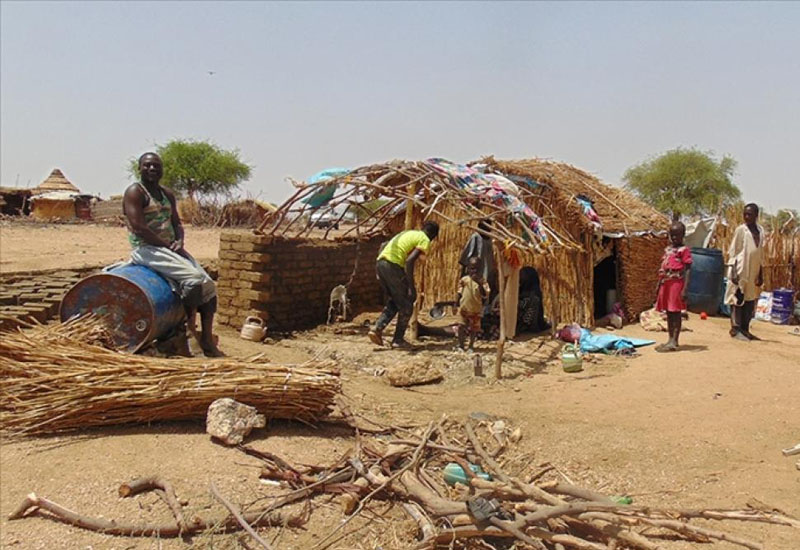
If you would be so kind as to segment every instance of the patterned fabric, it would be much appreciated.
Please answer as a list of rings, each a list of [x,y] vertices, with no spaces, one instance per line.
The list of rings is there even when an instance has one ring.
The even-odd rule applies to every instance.
[[[675,247],[671,245],[666,247],[659,272],[659,275],[662,280],[671,279],[684,279],[684,270],[692,264],[692,257],[689,248],[685,246]]]
[[[378,256],[378,260],[384,259],[397,265],[404,268],[408,257],[414,249],[418,249],[423,253],[428,253],[430,246],[430,239],[422,230],[408,230],[399,233],[392,238],[383,249]]]
[[[523,226],[530,230],[533,237],[543,243],[549,241],[544,226],[540,218],[520,197],[519,189],[516,184],[505,177],[497,174],[485,174],[464,165],[457,164],[442,158],[430,158],[425,161],[434,170],[447,177],[456,186],[474,195],[479,198],[505,208],[517,218]]]
[[[161,189],[161,201],[156,201],[143,184],[139,183],[139,187],[142,189],[146,196],[147,202],[143,209],[145,222],[148,228],[152,231],[160,238],[168,243],[172,243],[176,238],[175,232],[172,223],[172,205],[163,189]],[[129,233],[128,238],[132,248],[134,249],[147,244],[144,240],[133,232],[129,226]]]

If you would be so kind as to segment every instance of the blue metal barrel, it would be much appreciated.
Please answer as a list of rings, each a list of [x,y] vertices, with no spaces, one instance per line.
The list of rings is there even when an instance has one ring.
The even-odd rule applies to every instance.
[[[775,324],[787,324],[793,313],[793,300],[794,294],[793,290],[782,288],[773,291],[773,299],[771,313],[771,321]]]
[[[133,353],[144,345],[167,333],[183,320],[185,313],[180,299],[172,290],[168,282],[157,273],[146,267],[138,265],[125,265],[108,271],[86,277],[71,288],[62,299],[60,310],[60,318],[62,322],[77,316],[92,313],[104,316],[113,335],[115,343],[119,348]]]
[[[696,313],[705,312],[712,315],[718,311],[724,291],[723,283],[724,271],[724,262],[722,253],[719,249],[707,248],[693,248],[691,250],[693,261],[691,268],[691,276],[687,296],[687,305],[689,310]]]

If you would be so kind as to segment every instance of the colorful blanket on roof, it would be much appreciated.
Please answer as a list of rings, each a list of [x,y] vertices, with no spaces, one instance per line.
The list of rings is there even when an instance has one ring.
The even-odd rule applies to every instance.
[[[483,173],[467,166],[458,164],[441,158],[431,158],[424,161],[432,168],[439,173],[448,177],[451,182],[461,189],[496,205],[504,207],[519,217],[540,241],[546,242],[548,238],[540,217],[521,199],[519,189],[515,183],[501,175]]]

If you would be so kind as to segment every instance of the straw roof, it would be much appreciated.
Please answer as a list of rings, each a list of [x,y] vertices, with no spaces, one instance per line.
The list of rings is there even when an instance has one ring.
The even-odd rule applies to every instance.
[[[581,208],[575,199],[579,195],[584,195],[592,201],[594,209],[600,217],[604,234],[631,234],[644,232],[661,233],[667,229],[669,222],[667,217],[625,190],[602,183],[598,178],[569,164],[533,158],[517,160],[496,160],[492,155],[477,161],[507,176],[514,176],[528,179],[550,188],[553,194],[553,199],[570,203],[570,207],[579,212]],[[584,220],[588,224],[588,219],[583,215]]]
[[[40,185],[33,189],[33,193],[37,194],[55,191],[66,191],[76,193],[80,193],[79,189],[68,180],[60,169],[55,168],[45,180]]]
[[[380,199],[383,203],[341,236],[368,237],[386,232],[392,221],[402,216],[406,206],[410,204],[426,218],[433,216],[449,223],[470,225],[485,217],[494,218],[492,236],[519,249],[541,251],[555,247],[582,248],[562,226],[559,220],[541,214],[530,207],[532,194],[529,189],[518,185],[497,174],[484,173],[441,159],[429,159],[422,161],[399,160],[347,170],[338,170],[337,175],[323,179],[310,178],[313,183],[290,181],[298,190],[273,213],[266,216],[257,232],[292,238],[308,236],[315,225],[308,215],[315,211],[341,220],[348,209]]]

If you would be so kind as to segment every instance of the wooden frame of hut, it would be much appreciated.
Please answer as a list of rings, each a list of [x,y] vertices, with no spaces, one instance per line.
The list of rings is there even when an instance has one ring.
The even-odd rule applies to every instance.
[[[596,313],[605,313],[605,305],[596,309],[594,304],[606,298],[595,294],[599,282],[605,290],[615,289],[629,319],[633,319],[654,302],[658,266],[665,246],[668,219],[623,190],[604,185],[596,177],[566,164],[540,160],[498,161],[490,156],[472,164],[492,184],[494,175],[513,182],[514,189],[506,189],[529,208],[523,213],[518,202],[511,204],[464,184],[472,176],[457,165],[451,174],[428,162],[397,161],[355,169],[344,175],[313,184],[293,182],[297,192],[261,223],[257,232],[282,238],[306,238],[312,235],[311,212],[320,212],[343,220],[348,210],[378,200],[380,205],[336,238],[352,236],[363,239],[420,226],[427,219],[440,222],[440,233],[418,277],[421,299],[417,308],[427,308],[440,301],[453,300],[460,267],[458,263],[463,246],[484,217],[494,220],[490,235],[494,240],[498,267],[511,265],[503,259],[515,257],[514,261],[537,269],[541,279],[545,314],[554,326],[571,321],[592,327]],[[506,326],[513,332],[517,312],[501,311],[501,341]],[[600,219],[600,224],[590,221],[578,199],[591,202]],[[500,289],[510,278],[500,276]],[[330,227],[322,238],[332,238]]]

